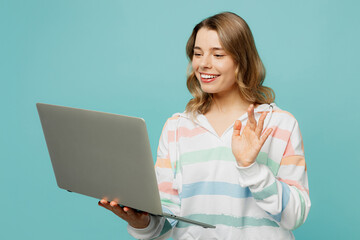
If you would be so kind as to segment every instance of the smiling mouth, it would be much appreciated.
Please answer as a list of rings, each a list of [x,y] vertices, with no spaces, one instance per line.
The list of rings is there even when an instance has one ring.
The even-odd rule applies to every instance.
[[[214,81],[214,80],[219,76],[221,75],[211,74],[200,73],[200,77],[202,82],[207,83]]]

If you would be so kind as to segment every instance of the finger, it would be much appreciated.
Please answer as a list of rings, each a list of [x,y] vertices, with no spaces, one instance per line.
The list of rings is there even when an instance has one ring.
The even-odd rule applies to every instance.
[[[127,207],[123,207],[123,211],[126,213],[131,217],[132,217],[136,214],[134,210],[131,208]]]
[[[273,130],[271,127],[269,130],[268,128],[262,136],[261,135],[260,141],[261,147],[262,147],[264,143]]]
[[[124,212],[125,212],[130,216],[132,215],[138,217],[142,216],[146,216],[150,214],[147,212],[139,211],[129,207],[125,207],[123,208]]]
[[[140,212],[134,209],[128,207],[124,207],[123,209],[125,213],[126,213],[128,217],[132,219],[136,219],[138,220],[145,216],[147,216],[142,213],[144,212]]]
[[[110,211],[112,211],[112,207],[107,205],[104,205],[99,202],[99,204],[98,205]]]
[[[120,210],[120,208],[123,213],[123,209],[118,203],[118,202],[113,200],[113,201],[110,202],[110,206],[111,206],[113,210]]]
[[[233,136],[240,136],[240,133],[242,125],[240,120],[236,120],[234,124],[233,131]]]
[[[256,121],[254,115],[254,106],[252,103],[249,107],[247,112],[248,116],[248,120],[246,125],[250,127],[250,129],[255,130],[256,126]]]
[[[261,136],[262,128],[263,130],[264,121],[267,115],[267,112],[263,112],[260,117],[258,123],[258,124],[255,131],[256,135],[259,137]]]
[[[110,204],[111,207],[113,212],[122,218],[127,216],[126,215],[126,214],[123,209],[116,201],[111,201]]]
[[[115,207],[119,204],[115,201],[111,201],[110,203],[111,207]]]
[[[104,200],[105,201],[102,200],[98,202],[98,205],[107,209],[111,211],[112,209],[108,201]]]

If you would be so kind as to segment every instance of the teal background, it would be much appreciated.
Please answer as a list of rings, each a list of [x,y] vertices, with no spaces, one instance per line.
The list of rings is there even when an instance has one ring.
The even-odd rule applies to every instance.
[[[358,108],[360,36],[358,25],[360,21],[358,12],[360,5],[359,1],[290,0],[176,1],[68,0],[0,0],[0,81],[1,123],[0,140],[1,156],[0,179],[0,239],[132,239],[127,233],[126,224],[114,215],[97,206],[97,200],[76,194],[71,194],[57,188],[35,104],[41,102],[143,117],[147,121],[152,149],[155,154],[163,123],[175,112],[182,112],[190,97],[185,84],[187,61],[185,54],[185,45],[194,25],[204,18],[222,11],[232,11],[243,17],[252,29],[260,55],[267,69],[266,85],[272,87],[276,93],[276,103],[282,108],[291,112],[299,121],[304,141],[309,178],[312,207],[307,222],[294,232],[297,239],[360,239],[360,234],[357,228],[359,221],[359,175],[360,161],[358,152],[360,115]]]

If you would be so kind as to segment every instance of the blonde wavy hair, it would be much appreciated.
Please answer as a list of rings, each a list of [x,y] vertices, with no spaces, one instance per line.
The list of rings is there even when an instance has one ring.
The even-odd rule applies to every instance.
[[[187,104],[185,111],[193,116],[197,113],[204,114],[209,111],[212,101],[212,94],[207,93],[202,91],[200,84],[196,77],[191,65],[194,52],[194,48],[197,32],[202,28],[206,28],[210,30],[215,30],[218,34],[221,44],[224,49],[233,59],[237,65],[236,76],[239,89],[242,99],[255,104],[272,103],[275,99],[275,92],[270,88],[262,85],[265,78],[265,69],[257,51],[252,33],[247,23],[239,16],[231,12],[222,12],[203,20],[195,26],[189,39],[186,46],[186,53],[189,60],[189,64],[187,72],[187,88],[193,97]]]

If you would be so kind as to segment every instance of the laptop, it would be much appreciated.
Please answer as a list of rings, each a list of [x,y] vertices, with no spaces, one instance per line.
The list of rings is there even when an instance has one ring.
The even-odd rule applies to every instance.
[[[201,226],[205,228],[215,228],[215,226],[166,213],[162,209],[146,125],[144,119],[121,115],[40,103],[36,104],[58,187],[65,190],[100,199],[116,200],[121,205],[125,206],[157,216],[161,216]]]

